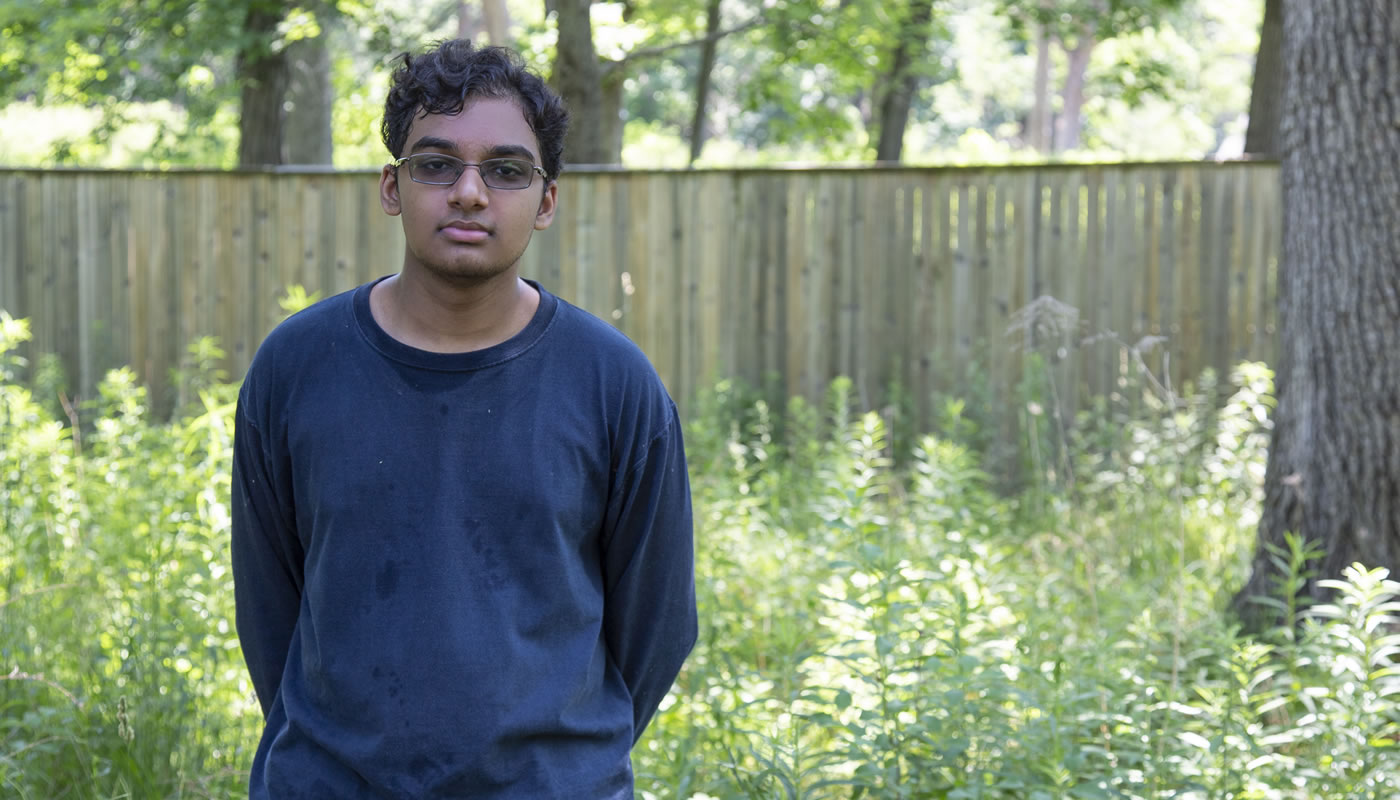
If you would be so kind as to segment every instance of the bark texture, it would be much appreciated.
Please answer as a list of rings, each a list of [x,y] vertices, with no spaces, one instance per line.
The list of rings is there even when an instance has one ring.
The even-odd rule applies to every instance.
[[[877,134],[876,161],[898,162],[901,158],[903,139],[919,81],[919,72],[916,67],[927,50],[933,10],[933,0],[912,0],[908,7],[907,22],[897,41],[889,72],[882,81],[886,91],[875,93],[880,99],[875,122]]]
[[[283,19],[285,9],[281,0],[255,0],[248,5],[243,32],[243,44],[237,56],[237,73],[241,86],[239,166],[248,167],[284,164],[285,102],[289,76],[285,52],[273,46],[278,23]]]
[[[1278,402],[1265,481],[1265,500],[1252,576],[1234,600],[1248,626],[1256,628],[1274,621],[1249,597],[1275,593],[1276,574],[1264,546],[1283,544],[1285,532],[1293,531],[1326,551],[1316,576],[1335,577],[1351,562],[1400,571],[1400,223],[1400,5],[1394,0],[1286,0],[1284,4],[1284,57],[1288,90],[1283,117],[1283,250],[1279,276],[1281,352],[1277,373]],[[1321,597],[1314,582],[1304,592]]]
[[[564,157],[567,164],[594,164],[615,163],[618,159],[611,154],[611,140],[618,122],[613,111],[614,120],[605,119],[603,68],[597,57],[592,37],[590,12],[591,0],[555,0],[558,36],[552,82],[555,89],[565,101],[570,113],[570,131],[566,141]]]
[[[599,134],[601,146],[597,154],[597,160],[590,163],[611,164],[621,163],[621,154],[625,124],[622,114],[624,97],[625,69],[615,61],[616,66],[605,65],[602,83],[602,100],[599,115]]]
[[[329,21],[322,19],[320,36],[295,41],[287,47],[286,54],[289,79],[285,107],[284,150],[287,164],[333,164],[332,112],[333,104],[332,69],[329,44]]]
[[[696,82],[695,107],[690,134],[690,150],[689,161],[692,165],[700,156],[707,136],[706,125],[706,113],[711,85],[711,79],[717,55],[718,40],[717,35],[720,28],[720,0],[707,0],[707,13],[706,37],[701,46],[700,62]]]
[[[1030,147],[1039,152],[1045,153],[1050,151],[1051,140],[1050,84],[1050,57],[1051,39],[1045,25],[1036,25],[1037,30],[1034,42],[1035,56],[1035,64],[1033,80],[1033,103],[1027,123],[1026,140]]]
[[[1276,157],[1281,154],[1281,117],[1283,102],[1284,72],[1282,56],[1283,28],[1283,0],[1266,0],[1265,10],[1252,83],[1248,125],[1245,140],[1244,151],[1249,154]]]
[[[1055,132],[1052,150],[1057,152],[1079,148],[1082,126],[1082,110],[1084,102],[1085,78],[1091,55],[1096,42],[1094,31],[1091,25],[1085,24],[1080,29],[1074,48],[1066,48],[1067,58],[1066,76],[1062,95],[1063,103],[1062,112],[1055,121]]]

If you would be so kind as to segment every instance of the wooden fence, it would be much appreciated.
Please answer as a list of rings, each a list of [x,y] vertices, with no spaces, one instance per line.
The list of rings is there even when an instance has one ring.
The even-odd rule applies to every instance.
[[[932,418],[936,393],[974,394],[1017,414],[1027,346],[1049,355],[1063,408],[1079,408],[1086,394],[1112,392],[1133,361],[1131,346],[1150,336],[1167,337],[1149,364],[1166,351],[1177,384],[1211,366],[1223,371],[1242,358],[1269,360],[1274,353],[1275,281],[1281,214],[1276,163],[1176,163],[988,168],[910,168],[567,173],[561,182],[559,215],[528,249],[521,273],[617,325],[643,347],[682,404],[720,376],[775,381],[780,392],[818,397],[834,375],[850,376],[865,404],[878,405],[895,379],[908,391],[923,426]],[[168,376],[192,338],[207,334],[220,338],[232,375],[241,375],[260,340],[282,316],[277,300],[291,283],[330,294],[397,270],[403,250],[399,221],[381,213],[374,173],[140,172],[0,170],[0,309],[31,319],[36,338],[30,352],[57,352],[86,396],[109,367],[130,364],[148,384],[157,408],[170,406]]]

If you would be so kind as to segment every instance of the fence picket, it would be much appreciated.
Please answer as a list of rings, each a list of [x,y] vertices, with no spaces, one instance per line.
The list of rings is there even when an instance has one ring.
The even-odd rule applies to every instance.
[[[1086,334],[1111,331],[1130,346],[1149,332],[1168,336],[1174,382],[1239,358],[1268,359],[1273,355],[1280,205],[1277,164],[1238,163],[850,170],[844,169],[619,173],[578,171],[561,178],[559,211],[552,227],[535,235],[521,272],[621,328],[646,350],[683,407],[700,386],[730,375],[759,386],[771,373],[785,390],[819,401],[828,381],[840,373],[853,378],[860,401],[879,408],[896,377],[912,396],[915,418],[926,429],[936,418],[935,393],[970,391],[969,374],[1003,407],[995,430],[1008,437],[1015,428],[1017,385],[1024,373],[1023,341],[1006,333],[1012,314],[1045,293],[1078,307]],[[240,376],[260,340],[282,316],[275,300],[294,282],[326,296],[395,270],[403,255],[401,223],[378,209],[377,173],[139,172],[0,170],[0,307],[31,319],[35,334],[29,353],[59,353],[76,393],[87,398],[106,369],[129,363],[150,388],[153,405],[170,409],[168,374],[195,335],[219,336],[231,375]],[[1080,399],[1117,388],[1131,355],[1106,341],[1070,349],[1057,373],[1072,415]]]

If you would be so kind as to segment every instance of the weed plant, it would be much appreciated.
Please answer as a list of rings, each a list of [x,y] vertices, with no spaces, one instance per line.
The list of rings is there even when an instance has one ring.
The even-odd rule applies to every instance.
[[[108,374],[95,401],[59,420],[13,379],[13,347],[28,335],[23,322],[0,317],[0,513],[0,796],[20,798],[114,798],[233,797],[246,792],[245,772],[257,740],[256,715],[232,623],[232,595],[227,566],[229,469],[234,386],[198,379],[196,396],[174,422],[158,425],[148,416],[144,392],[129,369]],[[209,356],[207,341],[191,354]]]
[[[1334,587],[1338,602],[1309,609],[1292,600],[1318,554],[1292,539],[1290,551],[1275,553],[1286,576],[1275,599],[1283,624],[1262,638],[1243,637],[1226,611],[1231,591],[1245,579],[1258,518],[1272,395],[1271,374],[1260,364],[1242,364],[1226,383],[1205,374],[1196,392],[1178,397],[1163,382],[1144,381],[1127,414],[1105,402],[1072,427],[1042,425],[1040,455],[1026,457],[1033,480],[1014,495],[999,494],[981,466],[987,456],[964,446],[981,438],[956,401],[946,403],[949,437],[921,437],[908,459],[895,459],[884,418],[852,408],[850,383],[837,380],[821,410],[794,399],[779,420],[759,394],[724,382],[705,397],[687,436],[695,471],[702,639],[670,699],[634,755],[643,797],[740,798],[1348,798],[1390,798],[1400,792],[1399,722],[1395,584],[1383,571],[1354,567]],[[1027,397],[1043,419],[1054,420],[1053,395]]]
[[[700,398],[687,430],[695,499],[701,640],[633,757],[643,798],[1020,798],[1379,799],[1400,795],[1400,671],[1395,666],[1398,583],[1359,565],[1330,583],[1335,602],[1310,608],[1290,599],[1317,557],[1297,540],[1274,554],[1285,576],[1272,603],[1281,625],[1264,637],[1242,637],[1225,611],[1231,589],[1243,581],[1257,522],[1271,392],[1268,370],[1244,364],[1227,380],[1181,397],[1149,390],[1126,411],[1104,404],[1096,418],[1056,427],[1026,461],[1031,479],[1013,494],[983,468],[982,436],[956,399],[945,403],[943,436],[919,436],[857,406],[848,380],[833,383],[824,402],[773,401],[771,394],[724,381]],[[180,409],[170,422],[153,419],[131,371],[114,371],[91,403],[56,402],[15,380],[13,347],[27,335],[23,323],[0,315],[0,797],[35,798],[239,798],[261,724],[232,627],[227,496],[234,387],[217,375],[214,343],[196,342],[177,378]],[[1027,394],[1048,421],[1053,397]]]

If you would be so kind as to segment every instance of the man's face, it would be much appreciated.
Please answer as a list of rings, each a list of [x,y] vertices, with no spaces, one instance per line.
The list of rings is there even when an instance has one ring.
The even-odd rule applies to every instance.
[[[527,189],[501,189],[487,187],[477,167],[467,167],[452,186],[421,184],[410,179],[410,162],[397,167],[386,166],[381,175],[381,204],[388,215],[402,215],[406,244],[405,270],[423,269],[436,277],[458,283],[479,283],[513,271],[534,231],[546,229],[554,216],[557,186],[536,173]],[[539,144],[516,103],[506,99],[482,98],[470,100],[459,114],[418,116],[411,125],[402,156],[430,153],[449,155],[473,165],[490,158],[511,157],[539,165]]]

